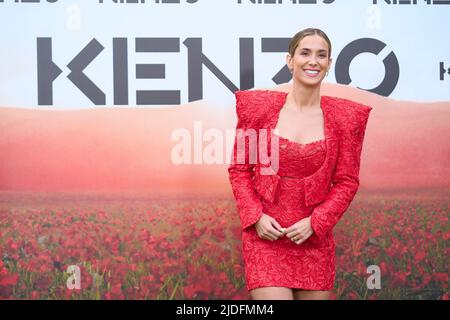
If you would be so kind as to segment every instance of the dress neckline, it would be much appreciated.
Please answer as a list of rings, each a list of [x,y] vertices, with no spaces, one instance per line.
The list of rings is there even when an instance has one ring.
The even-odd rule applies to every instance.
[[[324,138],[310,142],[306,143],[302,143],[291,140],[282,136],[278,134],[276,134],[276,136],[287,141],[301,146],[305,146],[318,143],[325,142],[327,138],[327,131],[326,124],[327,126],[326,114],[324,108],[324,97],[322,94],[320,97],[320,108],[322,112],[323,122],[323,134]],[[279,119],[281,111],[283,108],[286,102],[289,92],[279,91],[277,91],[283,94],[282,96],[283,96],[274,116],[274,121],[272,125],[272,130],[275,132],[280,130],[276,129]]]
[[[273,135],[278,137],[278,139],[283,140],[284,140],[289,143],[301,146],[302,147],[304,147],[312,145],[325,143],[325,138],[306,143],[300,143],[281,136],[277,134],[273,133]]]

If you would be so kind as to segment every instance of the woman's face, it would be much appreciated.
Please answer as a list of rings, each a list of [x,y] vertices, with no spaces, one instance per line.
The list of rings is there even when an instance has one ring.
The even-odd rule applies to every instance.
[[[331,58],[329,58],[329,50],[327,42],[321,37],[317,35],[310,36],[307,36],[300,41],[292,58],[288,53],[287,58],[287,64],[290,70],[293,70],[293,79],[307,86],[319,85],[326,75],[331,65]]]

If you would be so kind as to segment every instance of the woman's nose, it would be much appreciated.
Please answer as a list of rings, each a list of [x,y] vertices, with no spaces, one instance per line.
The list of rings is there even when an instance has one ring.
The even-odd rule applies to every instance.
[[[309,61],[309,64],[313,65],[317,65],[318,64],[316,58],[315,57],[311,57]]]

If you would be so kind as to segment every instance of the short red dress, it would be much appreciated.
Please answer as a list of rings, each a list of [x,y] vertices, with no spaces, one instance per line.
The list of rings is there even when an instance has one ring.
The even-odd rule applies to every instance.
[[[334,285],[335,271],[335,245],[331,236],[328,241],[317,242],[313,236],[298,245],[285,236],[273,241],[262,239],[257,235],[256,228],[252,227],[244,230],[242,236],[242,244],[247,290],[251,290],[260,287],[275,286],[311,290],[332,290]],[[279,163],[278,174],[281,178],[276,191],[274,200],[271,204],[260,197],[263,208],[263,212],[275,218],[282,227],[287,228],[298,221],[311,215],[314,207],[305,206],[304,197],[304,186],[303,179],[317,171],[321,166],[326,156],[326,146],[325,139],[306,144],[300,144],[279,136]]]

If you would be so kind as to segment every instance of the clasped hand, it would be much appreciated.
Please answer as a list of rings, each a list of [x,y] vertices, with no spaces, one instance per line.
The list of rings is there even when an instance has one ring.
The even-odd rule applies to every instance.
[[[313,234],[313,230],[311,226],[310,217],[304,218],[295,223],[287,228],[282,228],[280,224],[272,217],[264,213],[255,225],[257,233],[260,238],[273,241],[285,236],[294,242],[299,245],[305,241]]]

